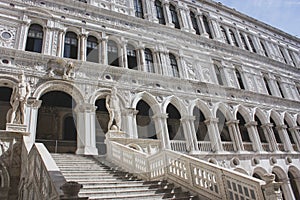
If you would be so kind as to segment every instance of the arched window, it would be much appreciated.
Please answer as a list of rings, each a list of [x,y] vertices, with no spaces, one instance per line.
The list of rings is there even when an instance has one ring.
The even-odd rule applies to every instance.
[[[300,188],[297,187],[299,187],[297,183],[297,180],[298,178],[294,176],[292,172],[289,169],[288,173],[288,177],[290,181],[290,183],[295,199],[298,199],[296,200],[300,199],[300,190],[299,190]],[[299,177],[299,175],[297,174],[295,175]]]
[[[193,27],[193,28],[196,32],[196,34],[200,35],[200,32],[196,17],[194,13],[195,12],[190,11],[190,16]]]
[[[284,60],[285,63],[287,64],[288,63],[284,53],[284,51],[280,46],[279,49],[281,56]]]
[[[136,52],[135,48],[131,45],[127,45],[127,60],[128,68],[131,69],[136,69],[137,71],[137,59]]]
[[[172,72],[172,76],[175,77],[180,77],[179,72],[179,71],[176,58],[173,54],[169,54],[169,56]]]
[[[195,129],[196,133],[197,141],[208,141],[210,140],[207,127],[205,123],[205,117],[201,110],[199,108],[195,107],[193,111],[193,116],[195,117],[194,124]]]
[[[159,22],[159,24],[164,24],[164,25],[166,24],[164,14],[163,8],[161,2],[158,0],[156,0],[155,3],[156,12],[156,16]]]
[[[153,118],[153,112],[151,108],[145,101],[142,100],[141,99],[137,105],[136,109],[138,112],[138,114],[136,116],[136,121],[138,134],[138,138],[151,139],[157,139],[157,138],[154,121]]]
[[[247,45],[246,40],[243,34],[241,33],[240,32],[240,36],[243,46],[243,47],[245,50],[249,50],[248,46]]]
[[[140,18],[144,18],[143,7],[142,0],[134,0],[134,6],[135,12],[135,16]]]
[[[218,65],[214,64],[214,67],[216,75],[218,82],[219,85],[224,85],[221,72]]]
[[[246,125],[246,122],[244,118],[240,113],[239,111],[237,114],[237,120],[239,120],[239,124],[238,125],[242,139],[243,142],[251,142],[249,134],[247,129],[245,125]]]
[[[27,39],[26,46],[25,50],[28,51],[40,53],[42,52],[43,40],[43,27],[37,24],[33,24],[29,27]]]
[[[272,129],[274,133],[275,138],[277,143],[282,143],[278,130],[276,128],[276,124],[272,117],[270,119],[270,123],[272,123],[273,124]]]
[[[117,66],[117,67],[119,66],[119,62],[118,49],[117,43],[111,40],[109,40],[107,44],[107,49],[108,53],[107,54],[108,60],[108,64],[113,66]]]
[[[177,8],[173,5],[171,3],[169,7],[170,11],[172,20],[172,22],[175,26],[175,28],[180,29],[180,26],[178,16],[176,9]]]
[[[268,81],[266,77],[263,77],[264,82],[268,93],[270,95],[272,95],[270,87]]]
[[[261,40],[260,42],[261,46],[265,56],[268,57],[269,57],[267,51],[263,42]]]
[[[230,43],[230,41],[226,32],[225,28],[221,26],[221,28],[220,26],[221,31],[224,41],[228,43],[229,45]]]
[[[255,48],[254,44],[250,36],[247,36],[247,38],[252,50],[254,53],[258,53],[257,52]]]
[[[257,116],[256,114],[255,116],[255,120],[257,123],[257,129],[261,143],[268,143],[268,142],[265,136],[264,130],[263,130],[261,121]]]
[[[78,57],[78,43],[77,34],[73,32],[67,32],[65,36],[64,53],[64,57],[67,58],[77,59]]]
[[[167,121],[167,126],[169,135],[169,139],[172,140],[185,140],[185,139],[181,122],[181,115],[178,110],[174,105],[170,104],[169,104],[167,108],[167,112],[168,116]]]
[[[245,88],[243,82],[242,77],[238,69],[236,69],[235,72],[238,82],[239,86],[239,88],[244,90]]]
[[[98,39],[96,37],[92,36],[88,36],[87,41],[86,58],[87,61],[98,63],[99,61],[99,55],[98,44],[99,46]]]
[[[237,47],[239,47],[237,40],[234,33],[230,28],[229,30],[230,36],[234,45]]]
[[[212,35],[211,30],[209,24],[209,22],[206,16],[204,14],[202,20],[203,18],[203,22],[206,33],[210,36],[208,37],[212,39]]]
[[[284,119],[284,123],[287,127],[286,130],[288,134],[290,141],[294,148],[295,145],[296,147],[296,143],[292,133],[290,130],[291,126],[289,124],[286,119]]]
[[[216,116],[218,119],[218,128],[220,132],[221,141],[232,141],[230,135],[228,127],[226,124],[227,121],[225,115],[219,110],[217,110]]]
[[[152,53],[150,49],[146,48],[144,52],[145,54],[145,63],[147,71],[148,72],[154,73],[155,72],[154,69],[154,65]]]

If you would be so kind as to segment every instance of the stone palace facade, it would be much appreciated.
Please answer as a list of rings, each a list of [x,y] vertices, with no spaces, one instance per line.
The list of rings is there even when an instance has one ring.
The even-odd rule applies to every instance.
[[[30,95],[27,101],[25,123],[28,136],[24,136],[24,144],[43,143],[50,152],[83,154],[88,155],[106,155],[105,135],[108,131],[109,113],[106,105],[107,99],[114,87],[117,91],[121,116],[121,131],[126,134],[126,139],[132,139],[132,148],[140,149],[139,141],[158,145],[147,150],[149,154],[165,149],[183,153],[222,167],[262,180],[264,174],[275,174],[275,181],[282,182],[281,189],[283,198],[289,200],[300,199],[300,39],[211,0],[54,0],[0,0],[0,130],[6,130],[7,114],[11,108],[10,99],[14,88],[19,82],[18,76],[23,72],[30,87]],[[9,177],[11,165],[20,166],[22,161],[5,160],[6,143],[0,134],[0,187],[5,188],[10,178],[20,185],[17,177]],[[14,150],[24,157],[21,144]]]

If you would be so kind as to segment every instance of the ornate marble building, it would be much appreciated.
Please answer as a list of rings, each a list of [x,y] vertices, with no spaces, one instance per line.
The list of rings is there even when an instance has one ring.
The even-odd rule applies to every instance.
[[[122,118],[121,129],[129,139],[158,144],[158,148],[150,149],[150,153],[165,149],[181,152],[211,163],[260,179],[266,174],[275,174],[275,180],[282,182],[281,189],[285,200],[300,199],[300,133],[300,39],[216,2],[209,0],[85,0],[0,0],[0,129],[5,130],[7,121],[6,116],[10,108],[10,99],[14,86],[18,84],[18,77],[23,71],[31,88],[30,97],[27,102],[25,119],[29,136],[25,136],[24,141],[29,147],[38,142],[43,143],[50,152],[64,152],[89,155],[106,155],[105,135],[108,130],[109,115],[105,104],[106,98],[111,92],[112,88],[117,88]],[[8,162],[2,161],[0,156],[0,188],[6,186]],[[5,155],[5,145],[2,145],[1,155]]]

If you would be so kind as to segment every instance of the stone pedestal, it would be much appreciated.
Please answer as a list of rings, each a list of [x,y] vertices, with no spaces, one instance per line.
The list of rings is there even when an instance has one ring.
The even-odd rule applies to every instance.
[[[273,175],[265,175],[264,174],[263,179],[266,183],[266,184],[262,186],[262,191],[263,189],[264,195],[266,200],[283,200],[281,191],[280,190],[280,186],[283,184],[280,182],[275,182],[275,175],[271,174]]]
[[[106,137],[107,139],[114,138],[127,138],[127,136],[125,132],[116,130],[110,130],[106,133]]]
[[[6,126],[6,131],[10,132],[14,132],[23,133],[25,135],[29,135],[29,133],[27,131],[27,125],[21,124],[15,124],[7,123]]]

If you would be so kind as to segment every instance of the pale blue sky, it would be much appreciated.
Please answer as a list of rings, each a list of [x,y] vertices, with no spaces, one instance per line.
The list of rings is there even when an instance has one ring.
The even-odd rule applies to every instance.
[[[299,38],[300,38],[300,0],[215,0],[216,2],[220,2],[225,5],[231,8],[234,8],[240,12],[259,20],[290,34]]]

